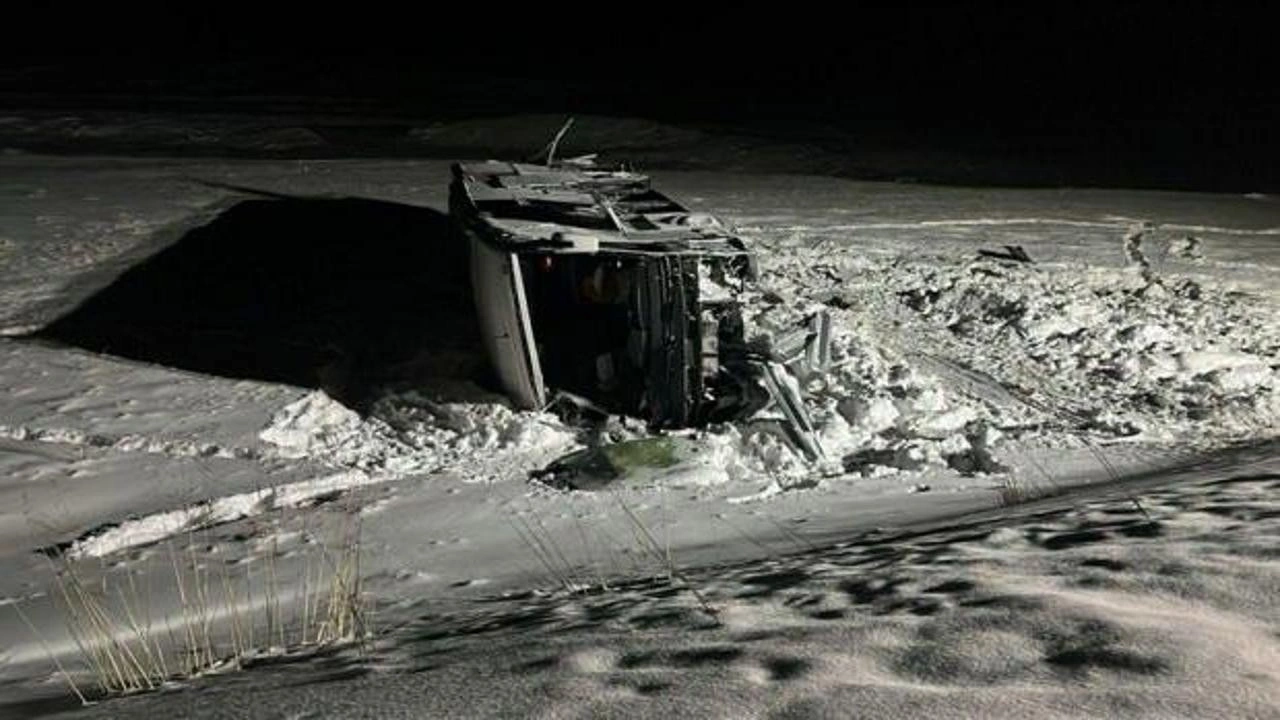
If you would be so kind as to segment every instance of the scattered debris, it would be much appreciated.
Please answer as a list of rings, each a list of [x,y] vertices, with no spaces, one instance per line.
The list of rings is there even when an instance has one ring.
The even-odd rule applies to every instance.
[[[1034,262],[1021,245],[1004,245],[1004,250],[997,250],[979,249],[977,253],[981,256],[1001,260],[1029,263]]]
[[[553,485],[582,490],[594,490],[631,473],[668,469],[680,463],[677,452],[684,439],[670,436],[656,436],[600,445],[575,452],[558,459],[546,467],[533,473],[531,477]]]
[[[1155,281],[1150,262],[1142,248],[1142,243],[1146,234],[1155,229],[1154,223],[1144,222],[1130,228],[1123,237],[1125,255],[1130,266],[1137,268],[1143,280],[1149,284]]]
[[[1202,243],[1200,239],[1191,235],[1185,235],[1180,238],[1175,239],[1169,242],[1166,250],[1167,256],[1193,260],[1203,260]]]
[[[824,460],[825,455],[814,431],[812,423],[804,407],[795,377],[788,374],[782,365],[775,362],[765,363],[763,380],[775,407],[780,411],[785,421],[784,427],[791,441],[812,461]]]

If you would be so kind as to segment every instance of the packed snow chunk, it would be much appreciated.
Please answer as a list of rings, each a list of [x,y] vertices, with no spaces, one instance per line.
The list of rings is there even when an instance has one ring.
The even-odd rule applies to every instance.
[[[831,454],[839,454],[844,448],[853,447],[865,441],[867,437],[852,427],[840,411],[836,401],[824,397],[818,407],[811,410],[810,414],[817,430],[817,437],[825,452]]]
[[[759,477],[771,477],[786,485],[802,481],[812,476],[813,470],[804,458],[785,437],[781,432],[776,432],[770,428],[752,430],[744,437],[741,450],[744,464],[751,473]]]
[[[1192,376],[1203,375],[1217,371],[1232,371],[1244,368],[1266,368],[1266,364],[1257,356],[1247,353],[1209,349],[1182,353],[1175,356],[1180,370]]]
[[[876,396],[869,398],[850,397],[842,399],[838,405],[839,413],[851,427],[872,436],[895,426],[900,416],[898,408],[891,397],[883,396]]]
[[[1027,339],[1034,343],[1046,343],[1061,338],[1073,338],[1094,328],[1105,327],[1108,313],[1105,307],[1089,298],[1077,297],[1061,302],[1048,303],[1045,295],[1037,293],[1032,301],[1034,308],[1022,322],[1023,331]]]
[[[294,459],[318,455],[332,448],[346,443],[359,433],[362,421],[359,415],[324,393],[316,391],[309,394],[280,410],[272,419],[270,425],[259,433],[260,439],[274,446],[277,453],[282,457]]]
[[[910,428],[913,434],[922,438],[938,440],[942,440],[961,431],[971,422],[977,419],[978,415],[974,408],[967,406],[961,406],[923,415],[912,422]]]
[[[1160,353],[1147,352],[1138,356],[1139,371],[1138,376],[1144,376],[1156,380],[1174,377],[1179,374],[1179,368],[1177,360],[1171,355]]]
[[[955,435],[942,442],[939,448],[948,466],[964,475],[987,474],[995,474],[1008,472],[1009,468],[997,460],[992,448],[1002,435],[999,430],[982,421],[976,421],[968,424],[963,435]]]
[[[739,447],[741,438],[735,429],[729,428],[726,432],[700,434],[699,441],[681,463],[669,469],[663,478],[665,484],[676,487],[702,487],[723,484],[745,472],[741,462]]]
[[[1061,316],[1052,316],[1023,324],[1023,331],[1029,340],[1036,343],[1041,343],[1060,338],[1068,338],[1077,334],[1082,328],[1081,324],[1072,318]]]
[[[1142,350],[1157,345],[1170,344],[1176,342],[1176,336],[1162,325],[1148,322],[1131,325],[1117,332],[1117,338],[1126,345],[1134,349]]]
[[[1248,393],[1259,389],[1276,387],[1275,378],[1275,372],[1265,365],[1260,363],[1255,363],[1216,370],[1207,374],[1206,379],[1220,390],[1227,393]]]

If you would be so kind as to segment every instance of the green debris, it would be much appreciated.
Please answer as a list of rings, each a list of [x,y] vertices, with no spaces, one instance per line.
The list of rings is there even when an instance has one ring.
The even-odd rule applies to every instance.
[[[621,442],[603,446],[601,450],[614,470],[621,475],[638,468],[667,468],[678,464],[672,439],[665,437],[653,437]]]
[[[547,467],[535,473],[535,477],[559,485],[581,490],[599,489],[618,480],[641,480],[654,477],[658,472],[678,465],[682,462],[676,437],[651,437],[625,441],[581,450],[555,460]]]

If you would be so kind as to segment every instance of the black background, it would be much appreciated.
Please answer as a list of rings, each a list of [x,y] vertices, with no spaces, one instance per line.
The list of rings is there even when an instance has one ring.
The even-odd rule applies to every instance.
[[[1102,175],[1115,161],[1177,171],[1177,184],[1204,189],[1275,190],[1275,129],[1280,123],[1275,27],[1262,6],[1100,5],[1014,3],[970,7],[890,4],[804,5],[798,3],[706,9],[631,2],[572,4],[405,4],[390,8],[355,3],[344,7],[206,4],[156,11],[110,7],[42,6],[40,13],[14,18],[0,76],[0,100],[14,106],[98,105],[140,110],[205,109],[220,104],[252,112],[252,98],[288,97],[313,110],[358,103],[364,111],[436,119],[529,112],[603,113],[742,128],[779,138],[806,138],[836,131],[870,146],[951,149],[959,152],[1004,153],[1015,163],[1045,152],[1082,158]]]

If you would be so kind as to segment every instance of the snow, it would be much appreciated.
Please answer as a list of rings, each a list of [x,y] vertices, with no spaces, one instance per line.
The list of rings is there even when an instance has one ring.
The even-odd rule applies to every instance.
[[[458,403],[436,402],[417,392],[386,396],[375,403],[369,418],[364,418],[317,390],[281,409],[259,435],[281,458],[311,458],[340,467],[349,467],[396,477],[434,471],[453,465],[466,468],[468,482],[488,482],[525,476],[541,462],[547,462],[576,448],[576,432],[551,414],[512,410],[500,396],[489,397],[486,402]]]
[[[219,183],[310,197],[358,197],[443,209],[448,163],[419,160],[256,161],[0,156],[0,329],[0,605],[19,604],[44,638],[0,607],[0,716],[22,698],[57,694],[43,646],[74,665],[75,647],[50,593],[50,567],[33,549],[59,548],[94,580],[165,578],[164,545],[177,542],[209,567],[238,567],[273,553],[282,576],[294,578],[316,513],[358,511],[364,520],[362,571],[385,630],[370,658],[338,656],[353,672],[330,678],[319,660],[301,660],[195,682],[177,692],[104,702],[84,715],[278,716],[303,703],[318,716],[454,715],[515,716],[844,714],[852,707],[869,716],[1265,715],[1279,703],[1275,630],[1275,441],[1280,424],[1280,209],[1257,198],[1138,191],[970,189],[855,182],[790,174],[657,173],[655,185],[740,229],[756,243],[764,291],[748,297],[747,333],[766,336],[823,307],[833,318],[831,370],[804,382],[805,400],[829,462],[809,465],[767,420],[680,432],[680,463],[598,492],[565,492],[528,480],[529,473],[590,442],[589,432],[547,413],[515,410],[502,398],[458,377],[383,388],[358,411],[319,389],[202,374],[21,338],[70,311],[129,268],[230,208],[241,198]],[[520,517],[555,541],[588,593],[561,593],[516,530]],[[642,552],[631,516],[648,526],[679,567],[679,578]],[[1020,509],[1001,500],[1080,486],[1094,489]],[[978,258],[977,249],[1022,245],[1034,263]],[[601,432],[614,442],[653,434],[637,424],[615,421]],[[656,130],[645,142],[674,155],[690,138]],[[479,125],[431,129],[427,137],[468,137]],[[157,590],[157,617],[177,608],[178,598]],[[1097,495],[1109,487],[1129,488],[1151,520],[1123,495]],[[695,137],[708,157],[724,149]]]
[[[351,471],[305,481],[285,484],[253,492],[225,496],[177,510],[159,513],[125,521],[103,532],[79,539],[68,548],[66,555],[75,560],[91,557],[104,557],[124,549],[153,544],[166,539],[217,525],[253,517],[274,510],[302,507],[307,501],[339,491],[348,491],[377,481],[366,473]]]
[[[423,604],[410,620],[389,628],[373,649],[278,663],[77,710],[74,717],[152,716],[174,711],[199,718],[288,716],[301,711],[312,717],[452,716],[461,710],[480,717],[835,717],[902,718],[921,717],[1271,717],[1280,703],[1280,649],[1275,636],[1280,571],[1273,545],[1277,528],[1275,456],[1265,465],[1237,457],[1230,471],[1169,474],[1134,490],[1141,499],[1141,511],[1121,493],[1053,501],[901,531],[871,531],[808,547],[803,524],[754,561],[685,572],[678,581],[656,576],[613,585],[608,592],[491,593],[484,602],[461,607]]]

